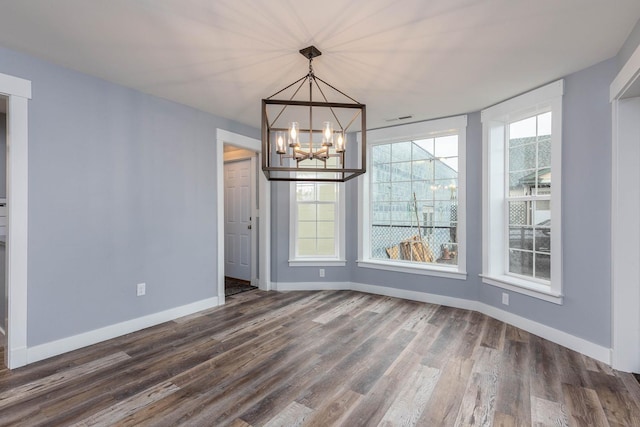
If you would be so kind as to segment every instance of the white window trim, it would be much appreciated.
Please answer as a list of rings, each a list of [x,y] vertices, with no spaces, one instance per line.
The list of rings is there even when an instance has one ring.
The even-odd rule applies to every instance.
[[[337,226],[334,231],[337,252],[337,256],[326,257],[314,256],[296,256],[295,248],[298,233],[297,226],[297,213],[296,182],[290,182],[290,219],[289,223],[290,227],[289,234],[289,266],[294,267],[325,266],[346,266],[345,251],[345,191],[343,183],[337,183],[338,195],[338,199],[336,205],[337,215],[336,220]]]
[[[365,174],[358,178],[358,267],[378,269],[408,273],[465,280],[467,276],[466,269],[466,138],[467,115],[461,115],[452,117],[372,130],[367,132],[367,159],[370,159],[370,147],[379,144],[425,138],[454,133],[458,135],[458,266],[446,266],[435,264],[418,264],[399,261],[391,261],[372,259],[367,252],[370,247],[370,213],[369,174]],[[357,139],[361,141],[361,133],[357,133]]]
[[[483,271],[481,275],[483,283],[510,290],[558,304],[563,303],[562,286],[561,198],[562,182],[562,98],[564,91],[563,79],[549,84],[481,111],[481,118],[483,125]],[[505,273],[505,255],[507,247],[504,229],[505,214],[504,209],[504,170],[505,130],[507,123],[552,110],[552,153],[551,168],[553,175],[553,188],[551,196],[551,279],[548,286],[538,280],[512,276]]]

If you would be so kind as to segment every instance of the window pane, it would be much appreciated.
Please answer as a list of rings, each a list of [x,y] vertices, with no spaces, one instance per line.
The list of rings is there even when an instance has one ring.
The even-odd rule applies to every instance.
[[[543,168],[538,170],[537,183],[537,190],[536,194],[541,195],[547,195],[551,194],[551,168]]]
[[[385,201],[389,201],[391,196],[391,185],[388,183],[373,183],[372,186],[372,200],[375,204],[375,202]]]
[[[538,135],[540,136],[551,135],[552,113],[548,112],[538,115]]]
[[[411,185],[411,189],[413,190],[412,194],[415,194],[417,200],[433,200],[433,190],[431,190],[432,181],[414,181]]]
[[[400,162],[398,163],[391,163],[391,180],[396,182],[401,181],[411,181],[411,172],[412,162]]]
[[[435,179],[456,179],[458,174],[456,168],[457,170],[457,160],[448,164],[443,161],[447,159],[444,159],[435,161]],[[453,168],[451,164],[455,163],[456,169]]]
[[[534,275],[538,278],[546,280],[550,280],[550,256],[548,255],[536,253],[535,256],[535,268],[536,274]]]
[[[321,201],[332,201],[330,202],[336,201],[336,184],[332,183],[317,183],[318,191],[318,200]]]
[[[549,228],[543,228],[541,229],[536,229],[535,234],[535,250],[547,253],[550,253],[551,249],[550,242],[551,244],[551,233]]]
[[[540,200],[535,202],[534,220],[534,224],[539,227],[551,227],[551,218],[550,201],[546,200]]]
[[[411,182],[405,181],[406,182],[391,183],[391,201],[408,201],[413,199],[412,195],[412,191]]]
[[[373,177],[372,182],[376,183],[377,182],[386,182],[390,181],[391,177],[390,168],[390,164],[386,164],[382,165],[378,165],[373,167],[373,174],[372,172]]]
[[[384,163],[389,163],[391,156],[391,144],[384,144],[382,145],[377,145],[372,147],[372,158],[373,164]]]
[[[412,225],[415,218],[410,210],[408,201],[403,203],[395,203],[391,205],[391,223],[395,225],[399,225],[408,226]]]
[[[297,241],[298,255],[303,256],[311,256],[316,254],[316,239],[308,239],[298,238]]]
[[[413,160],[426,159],[430,159],[434,157],[434,138],[427,138],[429,139],[417,140],[413,141]]]
[[[421,160],[417,161],[414,161],[412,165],[412,179],[417,180],[430,180],[434,178],[433,174],[434,170],[433,160]]]
[[[527,201],[518,201],[514,202],[509,202],[509,225],[531,225],[530,214],[530,210],[531,202]]]
[[[511,147],[509,151],[509,171],[515,171],[534,169],[536,166],[536,143],[531,143],[529,144],[520,145],[513,147]]]
[[[317,237],[320,238],[333,238],[334,234],[334,223],[329,221],[325,222],[318,222],[317,225]]]
[[[335,218],[335,205],[333,204],[318,204],[317,207],[317,219],[320,220],[329,220],[333,221]]]
[[[435,152],[434,154],[436,158],[441,159],[451,157],[458,157],[458,135],[451,135],[449,136],[435,138]]]
[[[537,131],[536,127],[537,125],[536,117],[534,116],[515,122],[511,123],[509,127],[510,146],[512,146],[527,142],[523,138],[529,138],[536,137]]]
[[[538,141],[538,167],[551,167],[551,141],[550,137],[547,137]]]
[[[298,219],[301,221],[316,221],[316,204],[298,204]]]
[[[457,180],[434,180],[431,188],[434,194],[434,200],[455,200],[457,197]]]
[[[522,171],[514,172],[509,174],[509,197],[515,197],[529,195],[533,194],[535,188],[536,182],[536,170],[528,170],[526,171]]]
[[[407,161],[411,160],[412,148],[412,142],[400,142],[398,143],[391,144],[391,161],[394,162]]]
[[[522,275],[529,276],[533,276],[533,253],[510,249],[509,252],[509,272]]]
[[[299,222],[298,225],[298,236],[301,238],[315,238],[316,236],[316,222]]]
[[[327,239],[318,239],[317,243],[317,247],[318,255],[327,256],[335,255],[335,242],[333,238]]]
[[[391,204],[389,203],[372,203],[373,223],[378,224],[382,223],[385,224],[389,224],[390,220]]]
[[[529,227],[509,227],[509,249],[522,249],[533,250],[533,229]]]
[[[311,201],[315,200],[315,184],[311,183],[297,183],[296,190],[296,196],[298,201]]]

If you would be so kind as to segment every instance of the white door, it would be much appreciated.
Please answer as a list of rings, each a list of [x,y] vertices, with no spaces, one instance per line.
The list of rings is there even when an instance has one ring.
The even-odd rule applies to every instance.
[[[225,276],[251,281],[251,190],[251,160],[243,160],[224,164],[225,184],[224,198],[225,216]]]

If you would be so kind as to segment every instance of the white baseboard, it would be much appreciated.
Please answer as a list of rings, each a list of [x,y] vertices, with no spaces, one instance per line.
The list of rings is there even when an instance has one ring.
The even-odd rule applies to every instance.
[[[398,289],[381,286],[349,282],[315,282],[293,283],[277,283],[273,282],[274,289],[279,291],[302,290],[352,290],[435,304],[476,311],[524,330],[528,332],[588,356],[607,364],[611,365],[611,349],[591,342],[563,331],[559,330],[487,304],[477,301],[422,292]]]
[[[32,363],[58,355],[133,332],[153,326],[220,305],[218,297],[214,297],[148,315],[65,338],[31,347],[26,349],[26,359],[28,364]]]
[[[324,290],[351,290],[353,284],[350,282],[278,282],[272,282],[271,285],[273,290],[280,291],[307,291],[311,290],[315,291]]]
[[[476,310],[476,301],[422,292],[398,289],[381,286],[358,283],[351,283],[352,287],[350,289],[369,293],[417,301],[434,304],[443,305],[451,307],[472,310]]]
[[[600,361],[609,365],[611,364],[611,356],[610,349],[591,342],[584,339],[545,325],[481,302],[476,302],[478,307],[477,311],[494,318],[517,327],[538,336]]]

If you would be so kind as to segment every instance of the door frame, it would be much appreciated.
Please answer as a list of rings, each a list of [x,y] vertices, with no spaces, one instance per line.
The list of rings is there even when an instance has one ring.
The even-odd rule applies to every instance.
[[[236,158],[222,161],[225,168],[228,164],[245,161],[249,161],[250,177],[249,175],[250,185],[249,199],[250,207],[250,221],[251,227],[250,236],[251,242],[249,258],[250,256],[250,282],[252,286],[258,286],[257,262],[256,233],[255,220],[258,216],[258,210],[256,206],[256,197],[257,193],[256,188],[257,160],[257,153],[254,152],[250,157]],[[226,251],[225,253],[225,269],[226,272]]]
[[[640,177],[637,163],[640,158],[640,125],[628,117],[640,117],[640,45],[610,85],[610,101],[612,105],[612,182],[611,211],[611,318],[612,335],[611,362],[613,368],[628,372],[640,372],[640,311],[637,306],[640,302],[640,266],[638,262],[640,258],[640,194],[637,190]]]
[[[28,217],[28,101],[31,97],[31,81],[0,73],[0,93],[7,96],[7,221],[5,302],[7,310],[5,341],[5,365],[11,370],[27,364],[27,291]]]
[[[224,256],[225,252],[224,241],[224,160],[223,147],[225,143],[250,150],[256,152],[258,156],[258,164],[261,164],[261,141],[259,140],[218,128],[217,133],[216,158],[215,162],[217,174],[217,201],[218,205],[217,214],[218,256],[218,269],[217,273],[218,287],[218,300],[220,305],[225,304],[224,287]],[[259,256],[258,287],[262,290],[271,291],[270,269],[271,265],[270,247],[271,243],[270,222],[270,193],[271,187],[264,174],[257,173],[257,185],[259,210],[252,220],[253,225],[258,218],[258,248]]]

